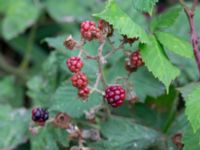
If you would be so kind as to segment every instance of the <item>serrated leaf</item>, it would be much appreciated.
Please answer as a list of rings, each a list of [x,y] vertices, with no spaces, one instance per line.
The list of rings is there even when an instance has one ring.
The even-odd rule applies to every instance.
[[[90,95],[87,101],[85,102],[79,98],[78,98],[77,94],[77,90],[73,87],[72,86],[70,82],[69,82],[62,84],[57,90],[52,99],[52,103],[50,109],[52,111],[62,112],[66,112],[68,114],[72,117],[77,117],[75,118],[81,117],[84,113],[84,111],[86,111],[90,109],[92,107],[96,106],[100,104],[102,100],[102,96],[101,95],[96,93],[90,94]]]
[[[189,95],[187,94],[190,94],[192,90],[193,91],[199,84],[198,82],[194,82],[192,83],[185,85],[187,86],[177,88],[178,91],[180,91],[183,97],[185,98]]]
[[[18,145],[25,142],[27,137],[26,137],[28,130],[29,117],[30,117],[28,112],[27,110],[23,108],[12,110],[10,106],[6,105],[0,105],[0,127],[1,132],[0,133],[0,149],[14,149]]]
[[[200,102],[200,95],[199,97],[200,91],[200,86],[198,85],[187,97],[185,101],[186,101],[186,106],[185,113],[193,129],[194,133],[196,133],[200,128],[200,105],[199,100]]]
[[[115,2],[114,0],[109,0],[109,1],[104,11],[100,12],[102,13],[94,14],[94,16],[95,16],[105,20],[111,24],[113,25],[114,29],[117,29],[120,34],[124,34],[128,36],[129,37],[139,37],[139,40],[143,43],[148,43],[149,41],[148,37],[145,31],[129,17]]]
[[[25,29],[31,25],[36,21],[39,14],[39,9],[34,5],[32,1],[13,0],[11,0],[9,4],[9,6],[7,6],[6,15],[3,20],[2,29],[3,27],[3,36],[8,40],[9,40],[15,37],[19,34],[23,32]],[[14,3],[15,5],[12,4]],[[26,10],[25,12],[23,11]]]
[[[183,140],[184,146],[183,150],[199,150],[200,148],[200,130],[198,130],[195,134],[194,131],[193,132],[192,128],[189,124],[188,126],[185,130],[183,136]]]
[[[181,56],[189,58],[194,58],[193,50],[192,45],[188,42],[184,40],[183,40],[176,36],[170,33],[164,32],[155,32],[156,36],[160,42],[161,42],[164,47],[173,52]]]
[[[155,142],[159,135],[155,130],[151,129],[135,123],[130,120],[119,118],[121,119],[112,117],[112,119],[110,119],[101,126],[101,131],[103,135],[107,138],[107,145],[109,141],[110,148],[111,147],[113,147],[113,149],[118,150],[131,150],[129,149],[140,150],[146,149],[150,146]]]
[[[147,12],[151,14],[152,14],[153,9],[156,4],[158,1],[159,0],[132,0],[134,7],[140,11]]]
[[[182,9],[179,7],[173,7],[162,13],[158,16],[153,19],[151,23],[151,30],[153,31],[157,29],[164,29],[169,27],[173,25],[179,16],[180,12]]]
[[[153,75],[161,81],[165,86],[168,92],[169,84],[178,76],[180,72],[179,69],[172,65],[168,59],[165,55],[162,48],[161,47],[154,36],[151,36],[151,44],[147,45],[146,44],[140,45],[141,50],[141,54],[146,66],[147,66],[148,70],[153,73]]]

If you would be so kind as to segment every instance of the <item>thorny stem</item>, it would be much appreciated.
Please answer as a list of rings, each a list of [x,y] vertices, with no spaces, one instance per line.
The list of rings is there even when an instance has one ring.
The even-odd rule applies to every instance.
[[[198,67],[199,75],[199,81],[200,79],[200,54],[198,45],[199,41],[199,38],[195,27],[194,18],[194,13],[196,8],[198,4],[198,0],[194,0],[192,7],[193,8],[189,8],[184,2],[184,0],[179,0],[179,1],[182,5],[183,6],[189,22],[191,35],[191,40],[192,44],[195,57],[196,62]]]

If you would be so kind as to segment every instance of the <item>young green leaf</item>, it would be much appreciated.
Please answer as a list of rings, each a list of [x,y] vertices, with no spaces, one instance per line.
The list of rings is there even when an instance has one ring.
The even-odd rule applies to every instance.
[[[156,36],[162,45],[169,50],[181,56],[189,58],[194,58],[194,56],[192,46],[189,42],[186,41],[181,39],[178,37],[170,33],[164,32],[155,32]]]
[[[156,4],[158,1],[159,0],[134,0],[132,1],[134,6],[134,7],[140,11],[147,12],[150,14],[152,14],[153,9]]]
[[[188,119],[193,129],[194,133],[196,133],[200,128],[200,105],[199,100],[200,102],[200,95],[199,97],[200,91],[200,87],[199,85],[187,96],[186,101],[186,108],[185,112]]]
[[[180,7],[174,7],[167,10],[167,11],[154,18],[151,22],[151,27],[150,27],[152,31],[156,30],[157,29],[164,29],[169,27],[174,24],[180,13],[181,9]]]
[[[109,1],[104,11],[100,12],[102,13],[94,14],[94,16],[95,16],[105,20],[111,24],[113,25],[114,29],[117,29],[120,34],[123,34],[128,36],[129,37],[139,37],[140,41],[143,43],[148,43],[149,41],[148,37],[145,31],[129,17],[114,1],[115,0],[109,0]]]
[[[168,92],[169,84],[178,76],[180,72],[179,69],[172,65],[168,59],[165,55],[162,48],[161,47],[154,36],[151,36],[150,38],[152,42],[151,43],[150,45],[142,44],[140,46],[141,50],[141,54],[146,66],[153,74],[156,77],[164,84]]]

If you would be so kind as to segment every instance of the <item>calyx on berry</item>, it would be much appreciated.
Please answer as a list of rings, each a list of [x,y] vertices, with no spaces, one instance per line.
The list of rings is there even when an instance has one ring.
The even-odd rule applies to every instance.
[[[105,91],[105,95],[104,97],[107,102],[113,107],[117,107],[123,104],[124,100],[125,100],[126,94],[125,90],[119,85],[114,85],[107,87]]]
[[[82,72],[78,72],[71,77],[72,85],[77,88],[80,89],[81,89],[85,88],[88,84],[88,80],[87,76],[83,73]]]
[[[44,125],[46,120],[48,120],[49,116],[49,114],[47,110],[43,108],[33,108],[32,111],[32,120],[38,124],[39,125]]]
[[[70,71],[74,73],[79,72],[82,68],[83,67],[83,63],[80,57],[74,56],[70,57],[66,62],[66,63]]]
[[[64,45],[67,49],[72,50],[73,50],[76,45],[77,45],[77,41],[74,40],[71,35],[69,36],[68,36],[64,42]]]

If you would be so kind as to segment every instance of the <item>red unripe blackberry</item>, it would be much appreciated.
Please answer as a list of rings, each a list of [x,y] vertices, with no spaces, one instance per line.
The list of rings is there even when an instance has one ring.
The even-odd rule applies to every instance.
[[[128,60],[125,61],[125,67],[127,71],[131,72],[136,71],[139,67],[143,65],[144,63],[142,59],[139,51],[135,51],[137,52],[133,52],[129,57]]]
[[[130,56],[129,58],[130,60],[131,66],[135,67],[136,68],[137,68],[143,65],[144,63],[142,59],[139,51],[135,51],[137,52],[133,52]]]
[[[74,73],[79,72],[83,66],[83,63],[80,57],[73,56],[69,58],[66,62],[67,65],[70,71]]]
[[[47,110],[42,108],[33,108],[32,111],[32,120],[37,123],[41,125],[44,125],[45,121],[49,118],[49,114]]]
[[[86,87],[88,83],[88,79],[86,75],[85,74],[81,72],[78,72],[71,77],[72,84],[73,86],[79,88],[77,89],[82,89]]]
[[[79,97],[83,99],[89,98],[88,97],[88,96],[90,93],[90,89],[87,87],[86,87],[82,89],[79,89],[78,94]]]
[[[126,96],[126,92],[125,91],[121,86],[117,85],[113,85],[108,87],[107,87],[105,91],[105,95],[104,97],[107,101],[112,107],[117,107],[123,104],[124,101]]]

